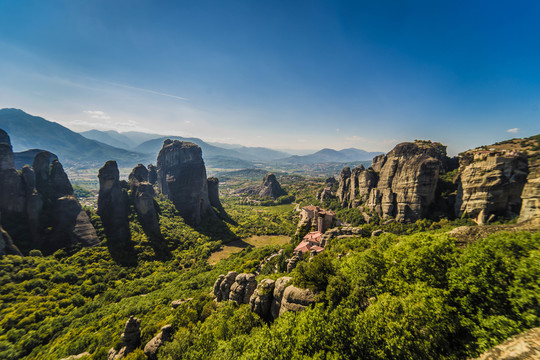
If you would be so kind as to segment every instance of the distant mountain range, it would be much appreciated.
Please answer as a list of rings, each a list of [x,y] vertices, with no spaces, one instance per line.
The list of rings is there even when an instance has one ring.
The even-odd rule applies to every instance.
[[[359,161],[370,161],[376,156],[382,154],[381,152],[369,152],[354,148],[350,148],[337,151],[332,149],[325,148],[312,154],[301,156],[296,155],[286,158],[280,160],[280,162],[288,164],[304,164],[327,163],[339,162],[339,163]]]
[[[285,152],[262,147],[247,147],[235,144],[210,143],[197,138],[186,138],[178,136],[168,136],[138,132],[125,132],[93,130],[77,133],[61,125],[27,113],[18,109],[0,109],[0,127],[10,135],[14,152],[24,152],[17,156],[17,165],[30,161],[38,149],[44,149],[57,155],[64,166],[80,168],[100,167],[108,160],[116,160],[120,167],[131,167],[139,163],[154,163],[165,139],[173,139],[193,142],[201,147],[205,161],[209,167],[217,169],[245,169],[258,167],[264,164],[280,164],[288,167],[296,165],[305,165],[321,163],[342,163],[367,161],[382,153],[361,150],[353,148],[341,150],[323,149],[312,154],[300,156]]]
[[[6,131],[9,135],[15,152],[19,152],[34,149],[43,149],[56,154],[64,166],[87,167],[100,167],[108,160],[114,159],[121,165],[130,166],[139,162],[148,162],[150,158],[146,155],[111,146],[101,142],[89,139],[57,123],[46,120],[40,117],[30,115],[19,109],[0,109],[0,128]]]

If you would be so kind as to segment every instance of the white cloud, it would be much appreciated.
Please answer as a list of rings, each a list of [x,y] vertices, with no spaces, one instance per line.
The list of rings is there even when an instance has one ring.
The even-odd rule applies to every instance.
[[[103,119],[107,120],[111,118],[109,115],[102,111],[96,110],[85,110],[84,112],[92,118],[97,119]]]
[[[190,124],[192,122],[190,120],[186,120],[185,122],[186,124]]]
[[[510,128],[512,129],[508,129],[507,132],[510,133],[516,133],[521,129],[517,128]]]

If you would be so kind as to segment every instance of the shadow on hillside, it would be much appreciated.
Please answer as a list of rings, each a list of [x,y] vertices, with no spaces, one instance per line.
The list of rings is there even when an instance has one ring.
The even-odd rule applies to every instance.
[[[224,220],[222,220],[215,218],[206,218],[194,229],[204,235],[208,236],[211,240],[216,241],[221,240],[224,244],[232,241],[239,240],[239,237],[230,230],[227,226]]]
[[[130,240],[120,242],[110,241],[111,237],[107,236],[107,247],[112,258],[117,264],[124,266],[134,267],[138,265],[137,254],[134,247],[134,243]]]
[[[171,259],[172,254],[168,246],[167,242],[162,235],[160,227],[154,228],[150,225],[145,223],[141,217],[139,217],[139,221],[145,234],[146,234],[149,240],[151,246],[154,251],[155,256],[156,260],[166,261]]]

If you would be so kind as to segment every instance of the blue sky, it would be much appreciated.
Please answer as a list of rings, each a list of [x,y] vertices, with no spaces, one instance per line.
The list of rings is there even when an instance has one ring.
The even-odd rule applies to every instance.
[[[248,1],[54,0],[46,1],[0,0],[0,107],[15,107],[60,123],[77,131],[93,128],[141,131],[199,137],[207,140],[277,148],[318,149],[324,147],[389,151],[397,142],[424,139],[444,142],[452,154],[474,147],[513,137],[531,136],[540,132],[540,5],[537,1],[504,2],[500,1]]]

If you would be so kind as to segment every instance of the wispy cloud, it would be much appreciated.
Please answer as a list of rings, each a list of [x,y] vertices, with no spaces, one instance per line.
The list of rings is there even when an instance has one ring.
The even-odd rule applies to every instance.
[[[516,133],[521,129],[517,128],[511,128],[506,131],[509,133]]]
[[[129,89],[131,89],[156,95],[168,97],[180,100],[187,101],[189,100],[187,98],[175,95],[157,91],[152,90],[138,87],[131,86],[129,85],[112,82],[107,81],[103,81],[101,82],[106,83],[112,85]]]
[[[96,110],[85,110],[84,112],[92,118],[97,119],[102,119],[107,120],[112,118],[109,115],[102,111]]]

